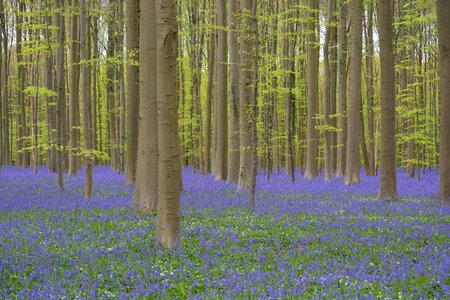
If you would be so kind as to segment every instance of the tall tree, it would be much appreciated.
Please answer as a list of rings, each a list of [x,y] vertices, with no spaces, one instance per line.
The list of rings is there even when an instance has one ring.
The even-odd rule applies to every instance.
[[[58,44],[56,66],[57,93],[56,108],[56,120],[57,166],[57,172],[59,189],[64,190],[64,183],[63,172],[64,162],[63,149],[64,141],[63,137],[64,133],[64,129],[63,124],[64,120],[65,94],[65,78],[64,69],[65,47],[65,18],[63,12],[65,5],[65,0],[54,0],[54,6],[57,10],[56,24],[55,24],[58,29]]]
[[[439,167],[440,175],[440,196],[441,204],[449,206],[450,204],[450,5],[448,1],[444,0],[438,0],[438,21],[439,47],[440,69],[440,98],[441,102],[440,107],[440,163]]]
[[[214,102],[215,106],[214,110],[216,114],[214,116],[215,135],[214,140],[215,141],[214,166],[215,180],[226,180],[228,161],[227,163],[228,147],[228,78],[227,74],[228,70],[228,46],[226,29],[227,19],[226,0],[216,0],[217,16],[217,22],[218,30],[217,35],[218,39],[217,54],[217,88],[216,95],[217,97]]]
[[[205,112],[206,116],[205,121],[205,167],[207,173],[211,173],[212,170],[211,163],[212,131],[211,133],[212,111],[212,107],[214,91],[215,66],[216,46],[216,30],[211,30],[209,39],[208,56],[208,79],[207,84],[206,107]],[[214,25],[215,14],[211,12],[211,19],[210,23]],[[210,0],[211,11],[214,12],[214,0]]]
[[[331,93],[336,92],[331,90],[332,82],[331,84],[332,71],[330,55],[331,36],[334,25],[332,24],[333,20],[335,1],[333,0],[328,0],[327,16],[327,20],[325,36],[325,41],[323,49],[324,65],[323,95],[324,123],[325,127],[324,130],[324,136],[325,140],[324,147],[324,158],[325,176],[325,180],[327,181],[332,179],[332,172],[333,168],[332,163],[332,158],[331,129],[330,131],[331,124],[330,115],[332,114],[331,107],[331,103],[333,98]]]
[[[24,56],[22,52],[23,32],[24,20],[23,16],[25,9],[25,2],[21,0],[18,3],[18,10],[16,14],[16,56],[18,72],[18,83],[17,96],[18,116],[17,121],[18,159],[17,163],[24,168],[29,165],[29,152],[24,149],[27,145],[26,139],[27,133],[27,122],[25,108],[25,93],[26,69],[22,62],[24,61]]]
[[[158,117],[156,75],[157,66],[156,55],[156,48],[157,44],[156,33],[156,24],[155,20],[156,16],[155,0],[141,2],[141,15],[146,17],[140,18],[140,27],[139,62],[140,66],[139,79],[140,84],[139,91],[140,104],[139,111],[139,122],[136,181],[133,202],[133,207],[135,211],[148,213],[157,209],[158,201]]]
[[[230,141],[227,178],[228,182],[238,182],[239,178],[239,98],[239,82],[240,78],[239,71],[239,54],[238,31],[238,0],[230,0],[228,6],[228,15],[229,31],[228,35],[229,41],[229,46],[230,68],[229,66],[230,82]]]
[[[126,40],[127,52],[127,76],[126,80],[127,92],[127,148],[126,171],[126,185],[135,182],[137,162],[138,134],[139,101],[139,69],[137,64],[139,44],[138,15],[138,8],[139,2],[136,0],[127,0],[126,5],[126,26],[127,36]]]
[[[117,2],[114,0],[109,0],[110,10],[110,15],[108,16],[107,51],[107,56],[108,60],[106,73],[107,77],[106,89],[107,95],[107,103],[109,122],[109,144],[110,164],[113,170],[119,171],[119,160],[117,128],[116,95],[116,88],[115,83],[116,77],[115,50],[116,49],[115,44],[117,42],[116,35],[116,8]]]
[[[80,7],[81,8],[80,15],[80,52],[83,63],[81,67],[82,71],[82,83],[81,88],[82,104],[84,135],[85,167],[86,171],[85,184],[85,198],[92,198],[92,183],[93,159],[91,151],[92,149],[92,124],[91,92],[90,83],[91,85],[91,77],[88,46],[89,48],[90,31],[89,4],[88,0],[81,0]]]
[[[173,248],[179,240],[180,236],[180,188],[181,176],[178,139],[178,122],[176,85],[177,77],[177,51],[178,35],[176,13],[176,0],[156,0],[157,48],[157,61],[156,65],[158,108],[158,146],[159,152],[158,185],[158,197],[156,238],[159,244],[164,248]]]
[[[367,122],[368,144],[367,155],[368,153],[368,173],[367,175],[371,176],[375,176],[377,171],[375,157],[376,159],[375,138],[375,123],[374,100],[375,96],[374,85],[374,49],[373,26],[373,9],[374,5],[372,0],[368,1],[367,19],[366,26],[367,35],[366,33],[366,49],[367,53],[366,58],[366,74],[367,72],[366,80],[367,102]]]
[[[117,43],[116,41],[117,52],[119,56],[119,60],[122,62],[118,64],[117,77],[118,92],[119,106],[119,111],[118,134],[118,172],[122,174],[125,170],[125,139],[126,129],[125,123],[126,119],[125,88],[124,59],[123,55],[124,41],[124,0],[118,0],[117,10],[118,20]]]
[[[311,179],[317,177],[318,173],[318,162],[317,158],[318,150],[318,133],[316,129],[316,117],[318,110],[318,88],[319,52],[317,36],[318,12],[318,1],[312,0],[308,0],[308,6],[309,14],[307,25],[307,94],[307,158],[305,174],[305,178]]]
[[[360,180],[360,153],[359,148],[361,139],[360,138],[360,116],[362,96],[361,95],[361,75],[362,53],[362,19],[363,11],[362,0],[351,0],[349,3],[351,26],[351,34],[350,38],[351,42],[350,63],[349,72],[349,93],[348,116],[348,128],[346,161],[345,184],[359,184]]]
[[[392,4],[390,0],[378,0],[378,7],[379,28],[380,40],[380,55],[381,77],[381,126],[380,155],[381,169],[379,191],[379,197],[393,199],[397,197],[396,180],[396,149],[395,126],[395,68],[394,59],[393,36],[393,15]]]
[[[247,190],[250,186],[252,165],[252,154],[251,147],[252,143],[250,126],[249,125],[251,121],[251,106],[253,102],[254,95],[253,84],[253,54],[252,9],[253,7],[252,0],[241,0],[241,7],[242,25],[240,43],[240,63],[241,67],[240,78],[239,128],[240,136],[240,165],[238,189],[246,188]]]
[[[70,72],[69,83],[69,124],[70,144],[69,167],[68,175],[74,175],[78,173],[79,169],[79,151],[80,125],[79,96],[80,61],[79,29],[78,19],[79,17],[79,0],[71,0],[70,32],[69,37],[70,41],[70,59],[69,68]],[[82,26],[81,22],[79,26]]]
[[[337,152],[336,177],[344,177],[346,166],[346,151],[347,129],[347,49],[348,45],[347,34],[347,26],[348,8],[346,0],[339,0],[339,14],[338,37],[338,64],[337,68],[338,80],[338,85],[337,89],[338,95],[338,110],[337,108],[338,115],[337,126],[339,130],[337,134]]]

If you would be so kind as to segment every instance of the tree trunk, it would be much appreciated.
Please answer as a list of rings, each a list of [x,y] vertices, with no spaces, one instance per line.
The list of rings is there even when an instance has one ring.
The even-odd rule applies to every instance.
[[[450,6],[447,0],[438,0],[438,10],[439,38],[440,76],[440,101],[441,99],[440,109],[441,113],[440,118],[440,163],[439,167],[440,173],[440,196],[441,204],[448,206],[450,205]]]
[[[317,177],[318,173],[318,162],[317,158],[318,146],[318,133],[316,129],[316,115],[318,111],[318,81],[319,57],[318,53],[319,49],[317,45],[317,35],[318,13],[316,12],[318,3],[314,0],[308,0],[308,3],[310,20],[307,25],[307,51],[308,55],[307,60],[307,83],[308,81],[307,92],[308,101],[307,110],[307,160],[305,174],[305,178],[310,179]]]
[[[215,65],[215,43],[216,37],[215,30],[211,30],[208,51],[208,74],[206,102],[206,106],[205,143],[205,166],[207,174],[212,172],[211,164],[211,149],[212,145],[211,138],[212,137],[211,126],[212,107],[214,91]],[[214,11],[214,4],[213,4],[215,0],[211,0],[212,11]],[[212,17],[211,24],[214,24],[214,12]]]
[[[65,78],[64,73],[65,43],[65,20],[64,16],[60,10],[64,9],[64,0],[54,0],[55,7],[58,9],[56,26],[58,29],[58,44],[56,66],[57,88],[56,113],[56,133],[57,155],[57,171],[58,183],[60,190],[64,191],[63,164],[64,157],[63,154],[63,137],[64,133],[63,128],[63,119],[64,113],[63,113],[65,101]]]
[[[79,0],[71,0],[71,11],[72,15],[70,19],[70,32],[69,36],[71,48],[70,55],[70,61],[69,68],[70,72],[69,83],[69,123],[70,145],[69,168],[68,175],[76,175],[79,171],[80,133],[79,114],[79,94],[80,62],[79,33],[78,16]],[[81,22],[79,26],[83,26]]]
[[[240,49],[241,75],[240,82],[240,110],[239,117],[240,131],[240,165],[238,189],[248,189],[250,186],[252,167],[252,154],[251,147],[252,143],[250,126],[249,126],[251,119],[251,106],[253,102],[254,93],[253,86],[253,57],[252,53],[253,49],[252,14],[252,0],[241,0],[242,28],[242,33],[240,41]]]
[[[239,83],[240,79],[239,70],[239,55],[238,32],[238,0],[230,0],[228,7],[229,12],[228,15],[229,29],[230,69],[230,143],[227,178],[228,182],[233,182],[237,183],[239,179],[239,150],[240,146],[239,135]]]
[[[108,114],[109,118],[109,135],[110,165],[114,171],[119,171],[118,141],[117,136],[116,96],[115,82],[116,76],[115,77],[116,70],[114,61],[115,53],[115,38],[116,30],[114,23],[115,12],[112,12],[111,20],[109,20],[108,24],[108,28],[107,57],[113,61],[107,62],[107,82],[106,86],[107,94]],[[116,5],[116,0],[110,0],[110,5]]]
[[[397,197],[396,180],[396,153],[395,122],[395,69],[393,39],[393,15],[392,4],[390,0],[378,0],[378,7],[379,28],[380,40],[380,56],[381,78],[381,122],[380,157],[381,169],[379,191],[379,198],[395,199]]]
[[[123,173],[125,170],[125,117],[126,112],[125,95],[124,67],[125,62],[123,58],[124,30],[124,22],[123,18],[124,10],[124,0],[118,0],[117,10],[118,20],[117,42],[116,44],[117,48],[117,52],[119,56],[119,61],[117,75],[118,95],[119,103],[118,136],[118,173]]]
[[[156,19],[155,0],[150,0],[145,2],[141,2],[141,16],[145,16],[140,19],[140,29],[139,60],[140,64],[139,77],[140,86],[139,90],[140,94],[139,120],[136,183],[133,201],[133,210],[146,213],[157,210],[158,202],[158,122],[157,91],[156,82],[157,84],[156,71],[157,66],[156,57]]]
[[[360,129],[361,93],[361,75],[362,53],[362,19],[363,11],[362,0],[351,0],[349,4],[351,24],[351,51],[350,56],[349,79],[350,84],[349,87],[348,124],[347,149],[345,180],[345,184],[359,184],[360,180],[360,155],[359,148],[361,139]]]
[[[157,46],[157,75],[158,115],[158,139],[159,159],[157,224],[156,238],[158,242],[164,249],[174,247],[179,243],[180,233],[180,186],[181,178],[178,139],[178,120],[176,87],[177,75],[177,49],[178,37],[176,13],[176,0],[156,0]]]
[[[337,177],[344,177],[346,166],[346,151],[347,129],[347,49],[348,45],[347,34],[347,26],[348,8],[346,0],[339,0],[339,17],[338,40],[338,72],[337,70],[338,78],[338,86],[337,90],[338,94],[338,122],[337,126],[339,130],[337,134],[337,151],[336,174]]]
[[[258,113],[257,112],[258,81],[258,64],[259,56],[258,58],[259,41],[257,17],[257,0],[250,0],[252,7],[252,22],[253,36],[255,40],[253,52],[254,53],[253,58],[254,75],[253,82],[253,91],[254,93],[251,105],[251,137],[252,141],[251,143],[252,153],[251,174],[250,183],[248,191],[248,206],[252,212],[255,208],[256,188],[256,178],[258,165],[257,154],[257,125],[256,127]]]
[[[325,41],[323,49],[324,65],[323,97],[324,121],[324,141],[325,139],[324,148],[324,159],[325,177],[325,181],[328,181],[332,179],[332,155],[331,148],[332,150],[331,139],[331,123],[330,119],[331,111],[331,73],[330,50],[332,26],[333,16],[335,4],[335,0],[328,0],[327,20],[325,36]]]
[[[367,151],[368,155],[368,176],[376,176],[377,171],[375,157],[375,131],[374,100],[374,66],[373,62],[374,56],[373,25],[373,5],[372,1],[369,1],[368,5],[368,9],[367,16],[368,14],[367,25],[367,35],[366,42],[367,48],[366,67],[367,77],[366,75],[367,97],[367,116],[368,142],[368,147]]]
[[[138,8],[139,2],[136,0],[127,0],[126,7],[126,25],[127,35],[126,42],[128,58],[127,59],[127,79],[126,83],[127,87],[126,91],[127,91],[127,146],[126,173],[126,185],[128,185],[135,182],[136,176],[137,160],[138,130],[139,106],[139,68],[136,64],[138,57],[139,40],[138,19]]]
[[[228,66],[228,50],[227,34],[225,30],[227,12],[225,0],[216,0],[217,18],[217,25],[219,28],[217,32],[218,37],[217,56],[217,89],[215,103],[215,112],[214,119],[216,131],[215,141],[214,166],[214,174],[216,180],[226,180],[227,173],[228,137],[228,109],[227,105],[228,101],[228,78],[227,74]]]
[[[90,89],[91,80],[90,75],[90,69],[89,64],[83,63],[81,67],[82,71],[82,81],[81,88],[82,104],[84,136],[85,166],[86,170],[85,189],[85,198],[92,198],[92,183],[93,161],[91,150],[92,150],[92,118],[91,114],[92,110],[91,106]],[[81,0],[80,6],[81,10],[80,15],[80,44],[81,60],[85,62],[89,61],[88,49],[90,36],[90,22],[88,13],[89,9],[89,5],[88,0]]]

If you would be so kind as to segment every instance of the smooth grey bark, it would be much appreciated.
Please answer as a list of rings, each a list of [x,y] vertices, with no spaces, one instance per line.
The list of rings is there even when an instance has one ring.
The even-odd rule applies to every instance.
[[[350,38],[351,42],[350,63],[349,70],[349,94],[348,117],[348,128],[346,161],[345,184],[359,184],[360,180],[360,152],[359,150],[361,138],[360,118],[361,104],[362,99],[361,90],[362,41],[362,19],[363,11],[362,0],[351,0],[349,3],[351,26],[351,34]]]
[[[438,21],[439,27],[438,31],[439,37],[440,79],[440,95],[441,99],[440,112],[440,163],[439,167],[440,173],[440,180],[439,184],[440,190],[440,200],[442,205],[450,206],[450,5],[448,1],[442,0],[438,0]]]
[[[139,57],[140,68],[139,77],[140,87],[139,123],[137,159],[136,182],[132,206],[135,211],[139,212],[148,213],[156,210],[158,205],[158,115],[156,78],[157,58],[156,48],[157,44],[156,31],[156,13],[154,0],[150,0],[145,2],[141,2],[141,15],[146,17],[140,18],[140,34]]]
[[[126,80],[127,116],[127,142],[126,175],[126,186],[134,182],[135,182],[137,164],[138,132],[139,102],[139,68],[137,64],[138,58],[139,43],[138,18],[138,0],[127,0],[126,5],[126,28],[127,36],[126,40],[127,54],[127,76]]]
[[[380,154],[381,170],[378,196],[381,198],[395,199],[397,197],[396,180],[396,160],[395,113],[395,69],[393,39],[393,15],[392,4],[390,0],[378,0],[378,15],[379,23],[381,82],[381,125]]]

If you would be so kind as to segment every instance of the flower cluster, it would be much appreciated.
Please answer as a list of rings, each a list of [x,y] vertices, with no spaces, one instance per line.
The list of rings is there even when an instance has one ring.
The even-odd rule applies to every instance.
[[[0,173],[0,298],[40,299],[45,298],[137,299],[146,298],[198,299],[367,298],[393,298],[442,299],[450,297],[450,209],[440,207],[437,200],[438,176],[434,169],[423,174],[420,181],[408,178],[403,171],[398,171],[399,202],[381,202],[376,196],[379,178],[361,176],[361,186],[345,186],[340,178],[325,183],[322,178],[307,181],[297,174],[298,181],[291,183],[286,175],[274,174],[268,183],[261,174],[257,181],[257,205],[254,213],[248,212],[244,191],[236,191],[236,185],[213,181],[212,177],[192,173],[192,169],[183,170],[182,215],[182,244],[174,250],[162,251],[154,241],[156,216],[135,214],[130,208],[133,188],[123,186],[124,176],[114,174],[108,167],[96,167],[94,174],[94,199],[83,199],[84,174],[66,178],[66,192],[58,192],[55,175],[40,167],[37,177],[30,171],[12,167],[3,167]]]

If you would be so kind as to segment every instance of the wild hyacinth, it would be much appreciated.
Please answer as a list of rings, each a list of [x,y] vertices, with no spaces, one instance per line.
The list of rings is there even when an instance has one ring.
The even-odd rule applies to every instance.
[[[45,298],[111,298],[134,299],[142,298],[213,299],[253,298],[258,299],[303,298],[394,298],[441,299],[450,297],[450,211],[439,207],[436,197],[438,182],[436,171],[427,171],[419,181],[409,178],[400,170],[398,176],[399,202],[381,202],[375,198],[379,178],[361,176],[361,186],[344,186],[340,178],[326,183],[320,178],[309,180],[300,179],[292,184],[285,175],[274,174],[269,183],[262,176],[258,177],[257,205],[254,214],[247,212],[245,192],[236,192],[236,185],[213,181],[213,177],[193,174],[191,169],[184,170],[184,190],[182,194],[182,244],[177,249],[163,252],[154,242],[155,216],[139,216],[129,209],[132,196],[132,187],[123,187],[124,177],[116,175],[106,167],[96,167],[94,178],[94,199],[83,199],[83,172],[77,177],[67,177],[67,192],[59,193],[54,175],[40,167],[38,177],[30,171],[12,167],[2,167],[0,175],[0,298],[40,299]]]

